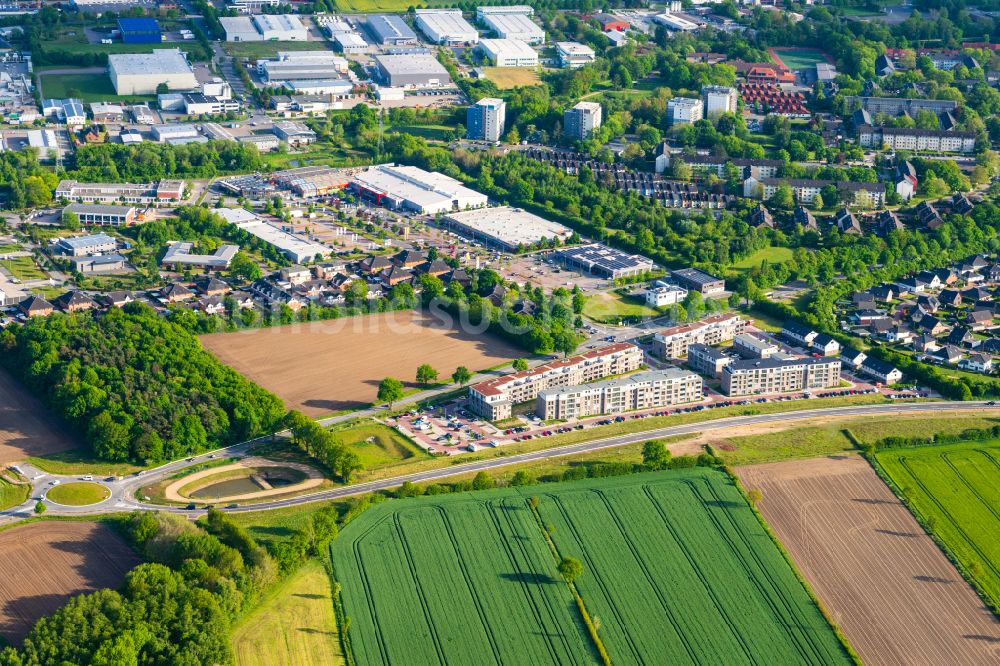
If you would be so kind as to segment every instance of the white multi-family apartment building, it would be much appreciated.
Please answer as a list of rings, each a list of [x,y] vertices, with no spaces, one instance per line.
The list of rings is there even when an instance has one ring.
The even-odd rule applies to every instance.
[[[552,388],[574,386],[637,370],[643,365],[643,351],[634,345],[626,343],[617,343],[568,358],[556,360],[533,368],[476,384],[470,388],[470,405],[475,412],[492,421],[501,420],[512,417],[512,405],[536,399],[540,392]]]
[[[976,136],[973,132],[967,132],[909,128],[893,128],[863,125],[859,129],[859,144],[864,147],[879,148],[886,145],[889,149],[900,150],[969,153],[975,152]]]
[[[836,387],[840,381],[841,361],[836,358],[811,358],[785,359],[776,358],[744,360],[732,362],[722,370],[722,390],[726,395],[734,397]]]
[[[536,414],[543,419],[567,419],[648,409],[697,401],[703,398],[702,379],[695,373],[675,368],[669,368],[665,370],[639,373],[626,378],[621,378],[574,386],[548,389],[540,392],[537,398]]]
[[[749,177],[744,182],[744,197],[766,200],[771,198],[781,185],[789,185],[797,203],[804,204],[812,203],[824,187],[832,185],[837,188],[840,201],[849,204],[866,205],[877,208],[883,205],[885,198],[885,186],[881,183],[870,183],[847,181],[836,181],[805,179],[761,178]]]
[[[732,339],[744,331],[747,322],[738,315],[729,313],[710,316],[696,322],[675,326],[661,331],[654,336],[654,349],[657,355],[664,358],[678,358],[686,356],[689,345],[694,344],[715,345]]]

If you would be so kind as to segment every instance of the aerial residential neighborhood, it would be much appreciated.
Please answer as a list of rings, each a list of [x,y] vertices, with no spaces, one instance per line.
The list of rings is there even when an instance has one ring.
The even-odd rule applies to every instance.
[[[556,664],[998,664],[1000,423],[1000,11],[982,0],[651,1],[496,4],[246,0],[10,0],[0,11],[0,565],[0,665],[113,664],[213,665]]]

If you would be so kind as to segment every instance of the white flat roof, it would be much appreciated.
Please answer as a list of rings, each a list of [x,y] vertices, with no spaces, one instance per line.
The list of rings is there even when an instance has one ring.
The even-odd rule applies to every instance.
[[[540,240],[556,237],[562,239],[571,235],[573,230],[558,223],[547,220],[530,212],[508,206],[500,206],[447,214],[447,219],[494,239],[510,247],[515,247],[520,244],[531,245]]]
[[[396,198],[413,203],[422,208],[440,207],[446,203],[449,209],[452,201],[471,200],[477,205],[485,205],[487,197],[464,186],[460,181],[440,173],[430,172],[411,166],[396,166],[391,164],[374,166],[360,172],[354,176],[354,180],[370,191],[381,192]]]
[[[514,39],[482,39],[480,42],[481,47],[488,52],[493,59],[514,57],[519,58],[533,58],[537,60],[537,52],[522,40]]]
[[[564,54],[568,56],[582,56],[595,57],[595,51],[589,46],[576,42],[556,42],[556,46],[557,50],[560,54]]]
[[[526,15],[522,14],[488,14],[483,17],[483,21],[499,34],[502,34],[506,36],[518,34],[528,34],[536,36],[537,38],[544,39],[544,31]]]
[[[244,230],[280,250],[297,262],[312,260],[317,254],[327,255],[332,250],[324,245],[302,239],[292,234],[283,231],[277,226],[251,212],[241,209],[231,209],[224,208],[211,210],[228,222]]]
[[[433,9],[416,9],[415,14],[418,22],[432,40],[472,41],[478,38],[478,31],[463,18],[461,10]]]
[[[109,64],[118,75],[146,75],[192,73],[192,69],[181,49],[156,49],[150,54],[108,54]]]

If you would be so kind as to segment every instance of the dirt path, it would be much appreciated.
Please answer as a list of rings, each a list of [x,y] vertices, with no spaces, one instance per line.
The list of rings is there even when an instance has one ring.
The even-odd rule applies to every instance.
[[[759,508],[819,598],[867,666],[1000,664],[1000,623],[864,459],[852,453],[823,458],[744,467],[735,470],[745,487],[762,491]]]

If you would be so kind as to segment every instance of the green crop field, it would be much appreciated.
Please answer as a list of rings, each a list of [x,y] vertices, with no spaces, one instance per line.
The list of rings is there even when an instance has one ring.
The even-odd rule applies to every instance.
[[[349,525],[332,546],[333,561],[350,624],[349,639],[357,664],[420,663],[600,663],[572,590],[559,576],[556,557],[546,539],[546,530],[560,556],[574,556],[583,563],[583,573],[574,583],[613,663],[849,664],[845,649],[731,480],[716,469],[688,470],[386,502],[367,511]],[[532,496],[539,498],[536,510],[529,503]]]
[[[878,461],[909,501],[911,508],[923,518],[928,526],[976,581],[995,606],[1000,602],[1000,521],[1000,440],[944,446],[885,451],[877,454]]]

